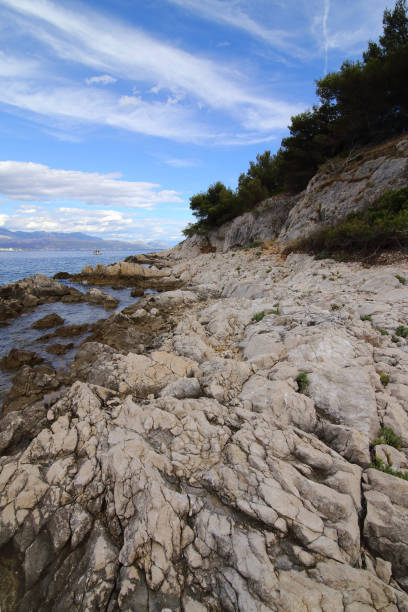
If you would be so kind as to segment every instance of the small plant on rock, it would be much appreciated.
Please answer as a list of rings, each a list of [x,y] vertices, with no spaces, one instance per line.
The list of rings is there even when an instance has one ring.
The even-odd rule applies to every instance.
[[[395,331],[395,334],[400,337],[405,338],[408,336],[408,327],[406,327],[402,325],[399,325]]]
[[[397,278],[397,279],[401,284],[405,285],[407,281],[406,282],[406,278],[398,274],[395,274],[395,278]]]
[[[338,304],[334,303],[332,304],[331,305],[331,310],[334,311],[339,310],[341,308]]]
[[[389,375],[385,374],[381,372],[379,372],[380,378],[380,380],[383,386],[386,387],[389,383],[390,379]]]
[[[382,328],[378,328],[379,333],[383,336],[389,335],[388,331]]]
[[[300,372],[296,378],[296,381],[298,385],[298,392],[303,393],[306,391],[309,385],[309,380],[306,372]]]
[[[393,469],[390,465],[386,465],[382,459],[375,457],[370,465],[370,467],[402,479],[408,480],[408,473],[403,472]]]
[[[262,312],[257,313],[253,315],[252,320],[256,322],[260,322],[264,317],[265,316],[265,312],[262,311]]]
[[[397,449],[400,449],[402,445],[402,441],[400,437],[395,434],[392,428],[388,428],[384,426],[382,426],[379,433],[379,437],[375,440],[373,444],[374,446],[383,444],[387,445],[392,446]]]
[[[371,315],[361,315],[360,318],[361,321],[372,321],[372,319]]]

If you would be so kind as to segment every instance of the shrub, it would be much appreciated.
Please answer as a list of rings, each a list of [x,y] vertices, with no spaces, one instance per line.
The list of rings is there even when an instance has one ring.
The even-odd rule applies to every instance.
[[[371,315],[361,315],[360,317],[361,321],[372,321],[372,319]]]
[[[383,472],[408,481],[408,473],[402,472],[394,469],[390,466],[385,464],[382,459],[378,458],[374,458],[369,467],[379,470]]]
[[[253,315],[252,320],[256,322],[260,322],[264,317],[265,316],[265,312],[262,311],[262,312],[257,313]]]
[[[382,328],[378,328],[379,333],[383,336],[385,336],[389,335],[388,331]]]
[[[397,279],[401,284],[405,285],[406,283],[406,278],[398,274],[395,274],[395,278],[397,278]]]
[[[303,393],[306,391],[309,385],[309,380],[306,372],[300,372],[296,378],[296,381],[298,385],[298,392]]]
[[[383,374],[385,373],[380,373],[380,380],[384,387],[386,387],[388,385],[389,381],[390,380],[389,375]]]
[[[399,325],[395,331],[395,334],[400,337],[405,338],[408,336],[408,328],[402,325]]]
[[[379,433],[379,437],[375,440],[373,444],[374,446],[382,444],[385,444],[391,446],[399,450],[402,446],[402,441],[400,437],[395,434],[392,428],[388,428],[384,426],[382,426]]]
[[[330,257],[339,252],[348,253],[359,252],[363,253],[375,252],[379,249],[400,247],[408,241],[408,187],[387,192],[373,205],[363,211],[352,213],[336,225],[318,230],[288,246],[285,252],[295,251],[314,253],[316,258]]]

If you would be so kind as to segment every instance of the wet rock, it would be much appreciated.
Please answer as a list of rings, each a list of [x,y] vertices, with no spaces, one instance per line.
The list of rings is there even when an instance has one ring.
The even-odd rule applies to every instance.
[[[144,289],[136,287],[134,287],[131,291],[131,297],[142,297],[144,294]]]
[[[46,351],[51,354],[58,355],[63,355],[74,348],[74,343],[68,343],[64,344],[58,343],[56,343],[47,347],[46,346]]]
[[[0,319],[4,320],[10,318],[17,316],[29,308],[34,307],[45,302],[66,301],[82,301],[82,294],[78,290],[66,286],[42,274],[37,275],[6,285],[0,286]]]
[[[13,386],[5,398],[3,404],[3,415],[13,411],[20,410],[26,406],[30,405],[42,398],[48,393],[57,390],[61,385],[61,380],[53,368],[45,364],[32,367],[27,365],[21,368],[13,379]]]
[[[59,326],[63,324],[65,320],[56,313],[51,314],[47,315],[33,323],[31,327],[35,329],[41,330]]]
[[[7,356],[3,357],[0,362],[0,366],[2,369],[9,370],[20,368],[24,365],[28,365],[32,366],[44,362],[43,358],[34,352],[16,348],[10,350]]]
[[[92,288],[85,294],[84,299],[92,304],[104,306],[102,307],[106,308],[116,308],[119,302],[119,300],[110,295],[95,288]]]

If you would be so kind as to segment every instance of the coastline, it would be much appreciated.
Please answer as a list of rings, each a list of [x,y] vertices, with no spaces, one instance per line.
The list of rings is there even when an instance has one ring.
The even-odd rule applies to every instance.
[[[138,302],[102,321],[79,349],[68,371],[53,374],[41,365],[25,365],[16,377],[13,403],[20,408],[3,415],[0,422],[0,489],[8,504],[0,516],[3,542],[13,542],[18,574],[14,589],[0,592],[1,601],[28,601],[53,609],[56,595],[68,610],[74,592],[91,599],[93,609],[152,609],[151,605],[192,612],[221,608],[233,592],[239,603],[235,609],[299,609],[305,597],[330,602],[339,610],[345,594],[357,606],[356,592],[381,593],[382,602],[393,610],[408,605],[405,560],[396,554],[395,543],[408,550],[405,532],[400,531],[398,515],[408,519],[407,481],[371,467],[373,452],[384,461],[391,452],[394,470],[408,468],[407,340],[395,333],[407,315],[408,287],[396,277],[408,278],[408,263],[369,267],[293,254],[287,258],[260,247],[172,259],[172,252],[158,254],[154,265],[183,286],[143,297]],[[391,427],[403,442],[400,450],[375,442],[381,426]],[[54,588],[45,589],[52,571]],[[91,588],[79,580],[87,574]],[[31,524],[32,535],[21,540]],[[13,483],[24,482],[24,491]]]

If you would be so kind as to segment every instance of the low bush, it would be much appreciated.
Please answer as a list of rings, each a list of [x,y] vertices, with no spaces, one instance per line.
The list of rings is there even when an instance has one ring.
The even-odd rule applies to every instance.
[[[402,445],[402,441],[400,437],[393,432],[392,428],[388,428],[383,425],[379,433],[379,437],[375,440],[373,444],[374,446],[384,444],[391,446],[397,449],[400,449]]]
[[[286,252],[306,252],[314,254],[316,259],[333,257],[343,253],[344,258],[351,258],[357,251],[361,254],[368,254],[376,252],[380,249],[400,248],[408,244],[408,187],[387,192],[373,205],[363,211],[352,213],[337,225],[321,229],[297,241],[287,247]]]
[[[394,469],[390,466],[385,464],[383,460],[379,458],[374,458],[370,466],[375,469],[382,471],[386,473],[405,480],[408,480],[408,473],[402,472]]]
[[[309,380],[306,372],[300,372],[296,378],[296,381],[298,385],[298,391],[301,393],[305,393],[309,385]]]

